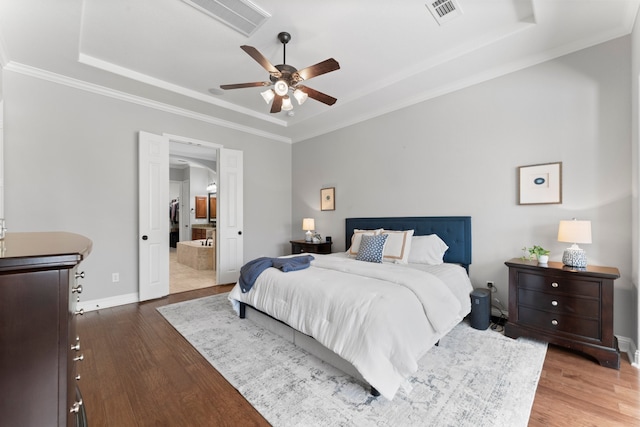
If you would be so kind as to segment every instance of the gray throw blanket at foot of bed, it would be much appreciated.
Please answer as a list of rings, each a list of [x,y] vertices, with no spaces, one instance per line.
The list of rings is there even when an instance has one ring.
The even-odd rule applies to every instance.
[[[240,274],[239,285],[243,293],[247,292],[251,289],[259,275],[266,269],[272,267],[279,269],[283,272],[287,272],[301,270],[309,267],[314,257],[310,255],[304,255],[295,257],[281,258],[261,257],[248,262],[241,269]]]

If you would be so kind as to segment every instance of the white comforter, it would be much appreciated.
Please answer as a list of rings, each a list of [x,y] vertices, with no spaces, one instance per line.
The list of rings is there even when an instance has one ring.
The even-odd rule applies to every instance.
[[[229,296],[237,311],[240,300],[310,336],[355,366],[366,381],[388,399],[392,399],[400,386],[410,389],[406,380],[417,370],[419,360],[440,338],[451,330],[470,311],[469,292],[473,289],[463,268],[456,266],[438,267],[450,279],[455,277],[454,283],[448,285],[431,273],[395,264],[374,264],[337,256],[314,254],[315,259],[308,269],[285,273],[272,267],[261,273],[252,289],[244,295],[236,284]]]

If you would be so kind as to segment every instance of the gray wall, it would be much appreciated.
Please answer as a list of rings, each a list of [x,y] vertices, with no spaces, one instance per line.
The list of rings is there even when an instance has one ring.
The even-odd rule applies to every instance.
[[[487,280],[495,281],[500,299],[507,306],[508,291],[506,260],[521,256],[521,247],[537,244],[551,249],[551,261],[560,261],[566,244],[556,241],[559,220],[575,218],[592,220],[593,244],[584,245],[590,264],[619,267],[622,276],[615,284],[615,333],[634,338],[635,327],[630,320],[637,309],[631,305],[631,128],[630,37],[625,37],[480,84],[322,136],[293,145],[293,237],[302,238],[302,217],[314,217],[319,234],[334,236],[335,250],[344,250],[344,218],[357,216],[472,215],[473,243],[473,261],[470,274],[474,287],[485,286]],[[549,162],[563,162],[563,204],[521,206],[516,203],[516,167]],[[320,212],[319,207],[320,188],[336,186],[336,210]]]
[[[640,183],[640,176],[638,172],[640,161],[639,159],[640,135],[639,129],[640,125],[640,110],[639,106],[640,90],[640,26],[636,17],[635,25],[632,35],[632,46],[631,50],[632,66],[631,74],[632,114],[632,171],[633,176],[632,183],[632,214],[633,224],[632,229],[633,251],[633,274],[632,303],[636,310],[630,318],[630,321],[636,325],[635,344],[640,346],[640,320],[638,314],[638,310],[640,310],[640,304],[638,296],[638,281],[640,274],[640,252],[638,246],[640,239],[640,229],[639,225],[640,213],[638,190]],[[635,363],[640,363],[640,351],[636,350]]]
[[[7,224],[11,231],[65,230],[85,235],[93,240],[94,250],[83,267],[88,275],[82,300],[88,301],[138,292],[138,199],[137,132],[142,130],[158,134],[167,133],[223,144],[227,148],[242,150],[244,154],[244,234],[245,261],[263,255],[280,255],[290,237],[291,223],[291,146],[154,109],[48,82],[4,70],[3,87],[5,106],[5,173],[6,191],[5,208]],[[120,283],[111,283],[111,272],[120,272]]]

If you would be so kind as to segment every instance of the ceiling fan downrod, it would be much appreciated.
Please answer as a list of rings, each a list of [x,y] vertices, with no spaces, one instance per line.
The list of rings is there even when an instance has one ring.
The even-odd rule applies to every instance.
[[[283,45],[283,64],[286,64],[286,45],[291,39],[291,35],[287,32],[281,32],[277,35],[279,40]]]

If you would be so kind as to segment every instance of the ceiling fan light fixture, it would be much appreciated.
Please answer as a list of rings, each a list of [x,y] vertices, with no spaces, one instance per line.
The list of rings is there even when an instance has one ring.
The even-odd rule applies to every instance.
[[[301,105],[305,102],[308,97],[308,94],[299,89],[295,89],[295,90],[293,93],[294,96],[298,102],[299,105]]]
[[[261,95],[264,99],[267,104],[268,104],[274,99],[275,95],[274,91],[271,89],[269,89],[261,93]]]
[[[287,83],[287,82],[282,79],[280,79],[275,82],[274,86],[274,90],[277,95],[282,96],[286,95],[288,91],[289,87]]]
[[[284,96],[282,101],[282,105],[281,109],[285,111],[289,111],[293,109],[293,106],[291,100],[287,94],[286,96]]]
[[[290,91],[296,99],[299,105],[303,104],[308,97],[330,106],[334,105],[337,99],[309,87],[301,85],[299,83],[340,69],[340,65],[333,57],[299,70],[292,66],[286,64],[286,45],[291,39],[291,35],[285,31],[278,34],[278,40],[283,44],[283,63],[275,66],[254,47],[247,45],[239,46],[246,53],[269,73],[269,81],[261,81],[233,84],[219,85],[222,90],[261,87],[268,86],[272,89],[260,93],[267,104],[271,103],[270,113],[275,114],[284,110],[291,114],[293,108],[289,93]],[[247,0],[182,0],[186,1],[209,1],[228,2],[249,1]],[[433,1],[456,1],[454,0],[429,0]]]

